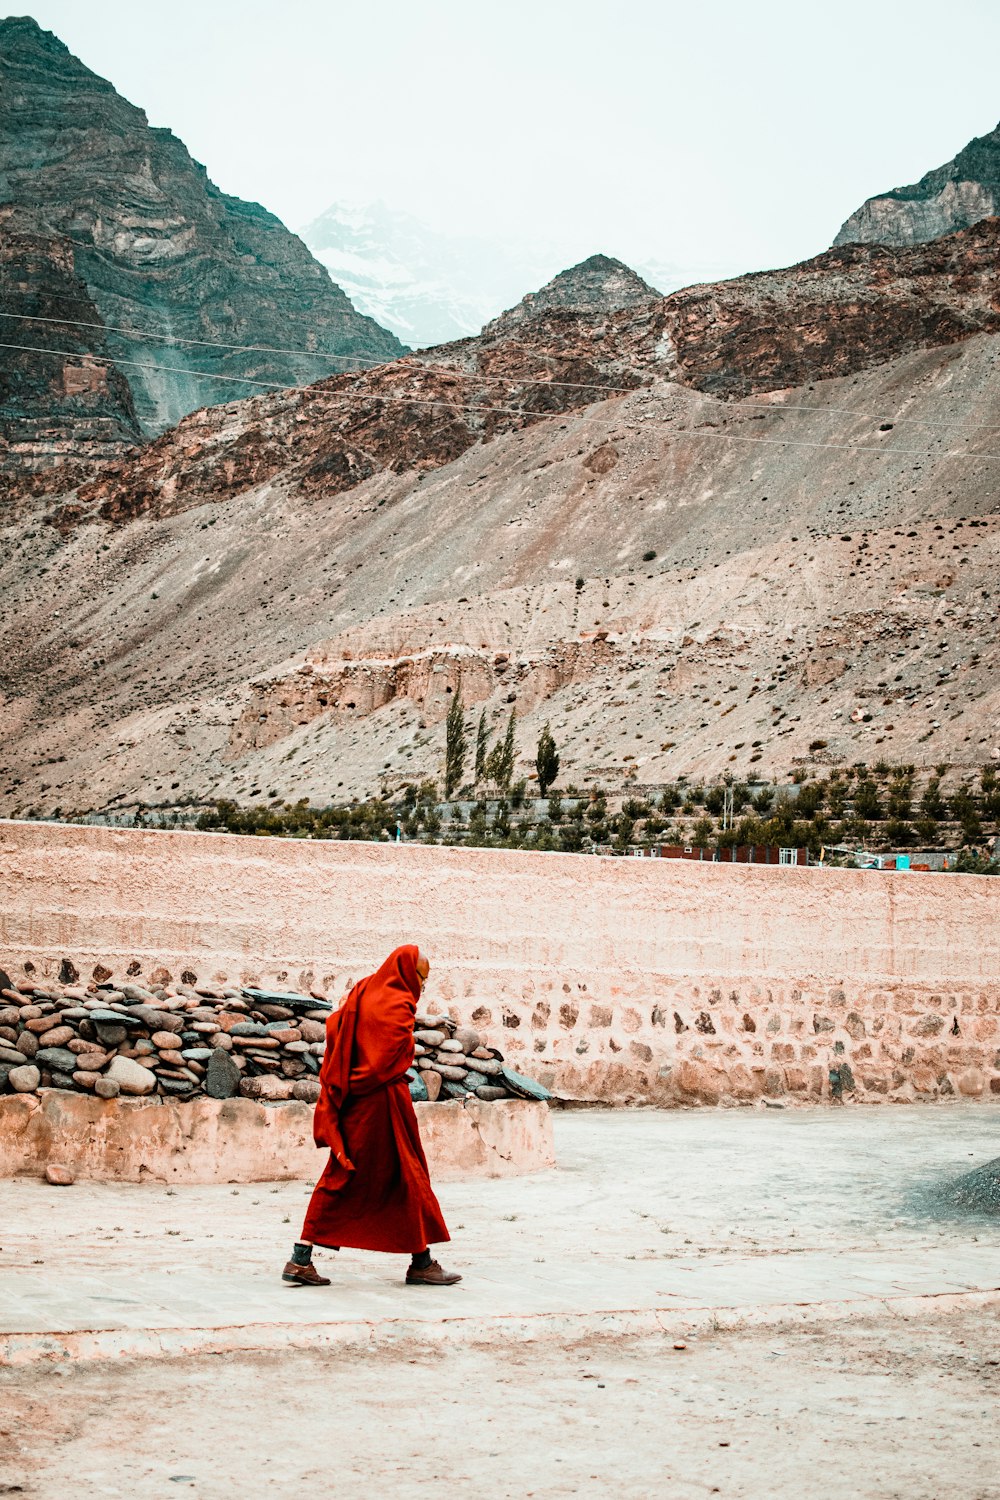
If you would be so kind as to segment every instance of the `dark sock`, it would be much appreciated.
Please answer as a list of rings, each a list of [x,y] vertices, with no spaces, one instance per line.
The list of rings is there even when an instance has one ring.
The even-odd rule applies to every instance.
[[[429,1248],[413,1254],[411,1264],[413,1269],[420,1270],[428,1268],[432,1262],[432,1257]]]
[[[312,1245],[300,1242],[296,1242],[293,1248],[291,1259],[293,1264],[300,1266],[307,1266],[311,1263],[312,1251]]]

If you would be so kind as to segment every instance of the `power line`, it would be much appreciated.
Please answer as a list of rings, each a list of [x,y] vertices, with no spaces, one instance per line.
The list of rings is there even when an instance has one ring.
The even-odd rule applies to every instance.
[[[336,362],[354,362],[354,367],[341,372],[346,375],[367,373],[371,370],[398,364],[423,371],[443,373],[456,380],[531,387],[593,390],[608,395],[628,395],[643,390],[642,386],[616,386],[602,383],[561,380],[556,376],[546,380],[463,371],[448,365],[421,359],[419,351],[385,360],[371,360],[359,368],[357,362],[368,360],[367,356],[337,355],[314,351],[255,345],[236,345],[218,341],[190,339],[90,321],[1,312],[1,318],[51,325],[83,328],[147,339],[158,339],[169,345],[218,349],[233,353],[258,353]],[[784,402],[769,402],[760,398],[724,398],[682,387],[692,400],[716,401],[722,409],[746,407],[766,414],[785,412],[818,415],[828,412],[880,423],[890,419],[884,414],[873,414],[856,407]],[[285,383],[253,381],[249,378],[182,369],[177,371],[200,377],[260,384],[272,389],[291,389]],[[891,418],[893,426],[903,424],[954,430],[956,423],[896,415]],[[544,358],[556,357],[519,340],[504,340]],[[1000,424],[969,423],[969,431],[1000,431]],[[104,358],[78,351],[72,357]],[[135,361],[112,359],[112,363],[137,365]],[[8,348],[21,347],[0,344]]]
[[[193,378],[246,384],[272,391],[280,391],[295,395],[308,388],[289,386],[280,382],[264,381],[250,377],[192,370],[186,367],[175,367],[71,351],[49,349],[42,347],[0,342],[0,349],[15,350],[63,358],[83,359],[113,368],[126,367],[161,373],[176,373]],[[394,401],[409,405],[450,406],[446,398],[433,399],[366,392],[337,391],[335,399],[377,402]],[[526,409],[511,409],[494,406],[472,407],[453,407],[453,410],[476,412],[500,412],[506,414],[530,416],[547,416],[555,413],[537,412]]]
[[[761,445],[866,452],[904,456],[970,459],[1000,462],[1000,455],[949,450],[942,454],[928,455],[925,449],[910,450],[892,445],[871,446],[866,444],[827,442],[777,438],[758,438],[701,429],[697,430],[671,430],[670,436],[676,439],[700,440],[717,440]],[[391,393],[337,391],[333,398],[334,402],[353,401],[419,406],[441,407],[453,414],[488,416],[493,413],[542,420],[579,416],[579,408],[551,411],[504,407],[493,405],[463,406],[441,398],[412,397]],[[188,370],[184,367],[172,367],[82,353],[0,342],[0,348],[63,358],[84,359],[114,368],[124,366],[162,373],[175,373],[199,379],[242,383],[265,389],[297,393],[303,389],[251,378]],[[608,427],[618,425],[622,418],[616,417],[605,422]],[[599,419],[583,416],[580,425]],[[666,426],[664,419],[659,419],[659,426]]]
[[[223,349],[236,353],[268,353],[340,362],[363,362],[363,367],[376,367],[393,362],[401,356],[379,360],[363,355],[339,355],[318,351],[298,350],[256,345],[232,345],[219,341],[184,338],[172,334],[152,332],[133,328],[90,321],[6,312],[0,312],[0,317],[43,324],[84,328],[145,339],[158,339],[169,344]]]
[[[395,363],[403,364],[412,358],[415,363],[407,367],[444,373],[456,379],[511,385],[549,387],[557,385],[563,388],[597,390],[612,394],[629,394],[639,386],[617,387],[598,382],[581,382],[556,379],[544,380],[461,371],[451,366],[420,359],[420,351],[383,360],[369,360],[366,356],[338,355],[314,351],[255,345],[233,345],[218,341],[188,339],[114,325],[64,318],[51,318],[34,315],[0,312],[1,318],[68,327],[79,327],[147,339],[159,339],[169,345],[220,349],[232,353],[264,353],[284,355],[289,357],[353,363],[353,367],[341,372],[346,375],[369,373],[370,369],[383,368]],[[512,340],[519,347],[532,348],[521,341]],[[539,357],[548,358],[553,356],[541,352]],[[358,361],[368,361],[358,368]],[[287,389],[283,384],[275,388]]]

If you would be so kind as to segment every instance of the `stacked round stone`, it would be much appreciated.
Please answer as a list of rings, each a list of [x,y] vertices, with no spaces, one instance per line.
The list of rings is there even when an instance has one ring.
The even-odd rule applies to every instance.
[[[415,1054],[410,1086],[411,1096],[417,1101],[466,1098],[471,1095],[486,1102],[509,1098],[548,1099],[548,1092],[536,1083],[517,1074],[506,1065],[500,1051],[487,1045],[485,1038],[474,1029],[462,1026],[450,1017],[418,1014],[415,1021]]]
[[[282,996],[280,1000],[250,989],[205,985],[67,985],[31,979],[10,983],[6,974],[0,987],[0,1093],[32,1093],[47,1087],[91,1093],[106,1100],[120,1095],[189,1098],[202,1094],[221,1099],[239,1095],[266,1101],[292,1099],[315,1103],[330,1003],[315,996]]]

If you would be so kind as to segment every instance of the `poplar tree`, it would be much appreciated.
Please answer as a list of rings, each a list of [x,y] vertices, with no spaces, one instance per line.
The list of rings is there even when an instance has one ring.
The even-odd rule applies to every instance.
[[[540,796],[544,797],[558,775],[560,764],[560,757],[548,723],[546,723],[539,737],[536,753],[536,769]]]
[[[489,737],[485,710],[483,710],[479,720],[476,739],[475,760],[475,779],[478,784],[484,779],[487,773],[489,753]]]
[[[466,733],[460,683],[449,708],[446,720],[445,783],[445,799],[450,801],[457,788],[461,785],[465,762],[466,746]]]
[[[515,739],[516,711],[512,709],[508,724],[506,734],[497,759],[497,785],[505,794],[509,791],[513,775],[516,754]]]

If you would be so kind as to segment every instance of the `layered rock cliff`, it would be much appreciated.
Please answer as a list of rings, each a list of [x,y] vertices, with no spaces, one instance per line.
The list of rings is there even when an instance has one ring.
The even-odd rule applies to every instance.
[[[0,198],[36,213],[39,227],[72,241],[77,272],[108,329],[107,344],[131,386],[136,411],[146,431],[159,432],[198,407],[247,395],[256,381],[282,386],[301,385],[337,369],[360,367],[399,355],[403,347],[393,335],[357,311],[300,239],[261,206],[223,194],[170,130],[150,127],[144,114],[28,17],[0,20]],[[37,343],[30,324],[7,320],[19,343]]]
[[[74,271],[73,245],[40,229],[32,215],[9,205],[0,207],[0,497],[29,494],[51,482],[50,467],[62,464],[61,484],[80,478],[95,464],[120,455],[139,442],[139,429],[127,381],[110,361],[107,336],[84,284]],[[38,321],[31,323],[30,348],[4,347],[22,342],[16,334],[26,312]]]
[[[675,293],[663,305],[664,364],[674,378],[703,391],[731,398],[867,370],[910,350],[957,342],[976,333],[1000,330],[1000,219],[991,218],[939,241],[901,249],[880,245],[845,245],[787,269],[756,274]]]
[[[833,246],[862,242],[875,242],[897,246],[910,246],[963,230],[983,219],[1000,214],[1000,124],[992,132],[974,139],[948,163],[925,174],[919,182],[871,197],[842,224]]]

